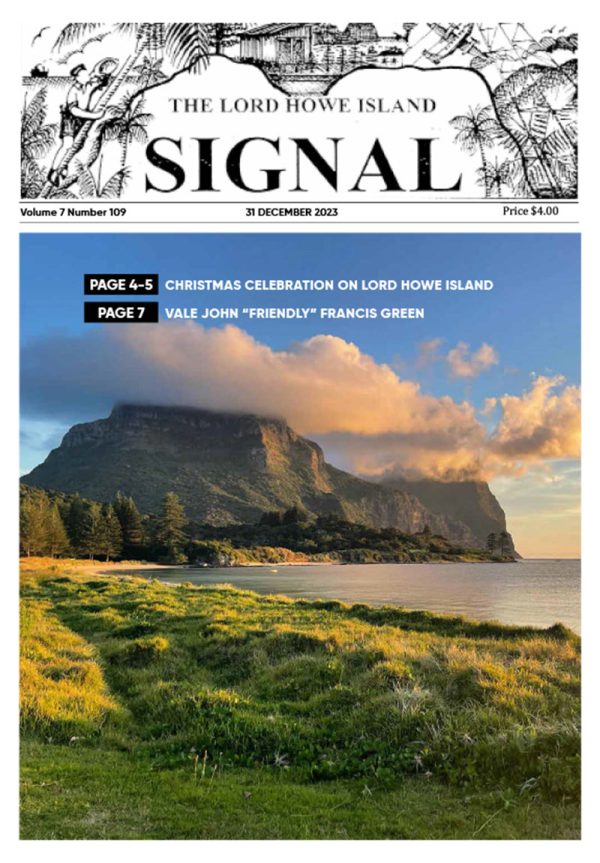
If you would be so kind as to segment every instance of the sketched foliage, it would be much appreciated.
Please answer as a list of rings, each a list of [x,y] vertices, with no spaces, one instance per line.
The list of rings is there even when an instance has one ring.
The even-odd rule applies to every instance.
[[[93,23],[88,22],[84,23],[70,23],[61,30],[54,44],[54,50],[59,51],[83,39],[94,32],[101,27],[106,26],[101,23]]]
[[[101,186],[88,167],[76,162],[77,174],[77,183],[81,198],[90,198],[109,199],[118,198],[125,183],[129,179],[130,173],[129,168],[125,167],[121,168],[117,171]]]
[[[500,123],[499,133],[503,144],[516,161],[520,161],[522,176],[517,178],[517,182],[526,182],[536,197],[574,197],[577,193],[577,60],[570,60],[560,66],[547,67],[535,64],[523,67],[512,74],[494,91],[494,102]]]
[[[21,116],[21,195],[25,198],[34,198],[39,195],[45,179],[45,170],[40,162],[49,152],[54,144],[57,126],[53,124],[46,124],[47,104],[47,89],[44,87],[37,92],[23,108]]]
[[[187,68],[193,72],[199,72],[207,66],[210,47],[210,30],[208,25],[197,23],[174,23],[166,25],[164,37],[164,50],[171,61],[178,69]]]

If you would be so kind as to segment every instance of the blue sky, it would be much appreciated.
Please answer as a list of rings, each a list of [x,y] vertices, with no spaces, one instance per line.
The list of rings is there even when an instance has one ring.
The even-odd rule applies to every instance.
[[[22,398],[23,426],[22,462],[25,470],[37,464],[70,424],[103,415],[110,409],[110,391],[95,399],[83,377],[79,412],[71,394],[61,403],[60,380],[51,380],[53,363],[78,340],[80,355],[98,325],[83,325],[83,272],[158,272],[162,281],[167,278],[294,278],[418,279],[423,278],[493,278],[495,290],[485,293],[360,292],[294,293],[160,293],[161,305],[236,305],[345,306],[359,304],[373,306],[416,305],[425,307],[424,321],[280,321],[238,322],[254,339],[278,352],[323,333],[351,342],[378,364],[388,363],[400,377],[416,381],[424,394],[467,401],[480,410],[486,398],[522,394],[531,384],[533,375],[562,376],[567,385],[580,383],[580,310],[579,235],[569,234],[218,234],[24,234],[21,239],[21,342],[24,367],[31,368],[43,356],[45,378],[38,386],[53,394],[42,399],[30,374],[24,375]],[[498,361],[472,377],[455,377],[446,362],[417,363],[420,343],[441,339],[437,352],[442,357],[463,341],[474,352],[485,342],[493,348]],[[568,479],[571,498],[576,497],[571,460],[557,463]],[[544,480],[534,495],[539,511],[539,493],[550,494],[552,484]],[[516,479],[497,480],[506,497]],[[518,496],[520,518],[526,510],[522,481]]]
[[[371,306],[424,305],[425,320],[400,323],[379,321],[327,321],[326,332],[354,341],[380,362],[411,361],[420,342],[442,337],[448,348],[462,340],[474,346],[488,340],[498,351],[501,361],[487,379],[468,383],[473,398],[484,394],[502,377],[510,391],[518,391],[532,371],[559,372],[575,383],[580,377],[579,236],[572,234],[412,234],[325,234],[303,235],[276,234],[118,234],[27,234],[22,236],[22,344],[25,350],[33,337],[54,332],[82,333],[83,272],[158,272],[161,278],[347,278],[493,278],[496,288],[486,294],[468,293],[315,293],[243,294],[244,305],[347,305],[355,302]],[[277,349],[326,330],[321,322],[259,322],[243,325],[255,337]],[[465,383],[432,376],[426,383],[432,393],[462,396]],[[168,293],[161,290],[161,305],[194,305],[204,298],[196,293]],[[210,294],[211,305],[231,305],[243,299],[231,292]],[[505,368],[518,370],[506,380]]]

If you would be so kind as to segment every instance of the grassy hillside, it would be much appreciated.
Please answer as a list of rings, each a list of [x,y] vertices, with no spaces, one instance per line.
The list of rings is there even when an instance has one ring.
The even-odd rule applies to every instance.
[[[579,639],[561,626],[540,631],[395,609],[270,597],[228,588],[171,587],[134,577],[96,576],[59,567],[23,573],[22,836],[32,838],[577,838],[579,830]]]

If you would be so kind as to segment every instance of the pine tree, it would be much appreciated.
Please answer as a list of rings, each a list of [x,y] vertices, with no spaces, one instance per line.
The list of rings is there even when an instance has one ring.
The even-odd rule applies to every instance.
[[[138,555],[144,540],[144,533],[141,516],[132,497],[126,497],[121,492],[117,492],[113,506],[116,515],[119,521],[122,533],[123,553],[125,557],[135,557]]]
[[[157,541],[171,559],[175,559],[180,555],[182,546],[186,539],[184,528],[187,523],[183,507],[177,495],[172,492],[168,492],[163,499],[157,525],[156,536]]]
[[[496,550],[498,540],[496,534],[492,532],[487,536],[486,545],[487,549],[489,553],[494,554]]]
[[[85,516],[82,535],[81,548],[82,553],[87,554],[91,560],[95,554],[101,553],[103,534],[103,523],[104,521],[100,504],[94,502],[90,504]]]
[[[43,491],[34,493],[28,493],[22,497],[20,511],[20,541],[22,552],[28,556],[33,554],[42,555],[47,550],[49,501],[47,496]]]
[[[64,518],[64,522],[70,543],[73,550],[77,553],[81,553],[85,529],[87,509],[84,502],[79,494],[75,494],[69,504]]]
[[[47,535],[46,542],[47,551],[52,557],[62,554],[68,550],[69,546],[69,538],[59,511],[58,503],[55,503],[47,509],[47,527],[46,531]]]
[[[101,516],[101,521],[99,535],[99,550],[105,557],[107,562],[113,557],[117,557],[121,552],[123,543],[121,525],[112,505],[108,504],[102,507]]]
[[[117,491],[114,499],[112,505],[115,513],[119,519],[121,524],[123,530],[123,525],[122,521],[124,518],[124,513],[126,497],[121,491]]]

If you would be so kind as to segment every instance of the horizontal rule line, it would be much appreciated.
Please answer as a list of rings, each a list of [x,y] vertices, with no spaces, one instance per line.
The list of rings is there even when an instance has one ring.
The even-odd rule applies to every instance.
[[[258,220],[254,221],[218,220],[172,220],[167,223],[148,220],[143,221],[137,220],[115,222],[114,220],[24,220],[20,224],[94,224],[124,225],[145,224],[160,225],[187,224],[252,225],[295,224],[307,226],[317,224],[331,225],[350,224],[357,224],[361,225],[378,224],[429,225],[427,224],[470,225],[492,224],[501,225],[579,225],[579,220],[565,221],[552,221],[546,222],[537,220],[521,221],[455,221],[426,220],[418,221],[413,220],[407,221],[390,220],[348,221],[313,220],[309,221],[287,220]]]
[[[537,206],[564,205],[579,205],[579,200],[545,199],[540,204],[540,199],[515,199],[503,198],[501,199],[435,200],[413,201],[314,201],[310,200],[294,201],[277,201],[271,200],[259,203],[254,201],[158,201],[154,200],[134,201],[111,199],[111,203],[101,203],[96,199],[76,201],[65,199],[28,199],[19,201],[21,205],[40,205],[40,202],[51,204],[62,204],[70,206],[88,206],[92,205],[113,207],[125,205],[225,205],[252,206],[298,206],[317,205],[322,206],[361,205],[365,206],[378,205],[435,205],[494,204],[499,205],[512,204],[521,205],[532,204]]]

